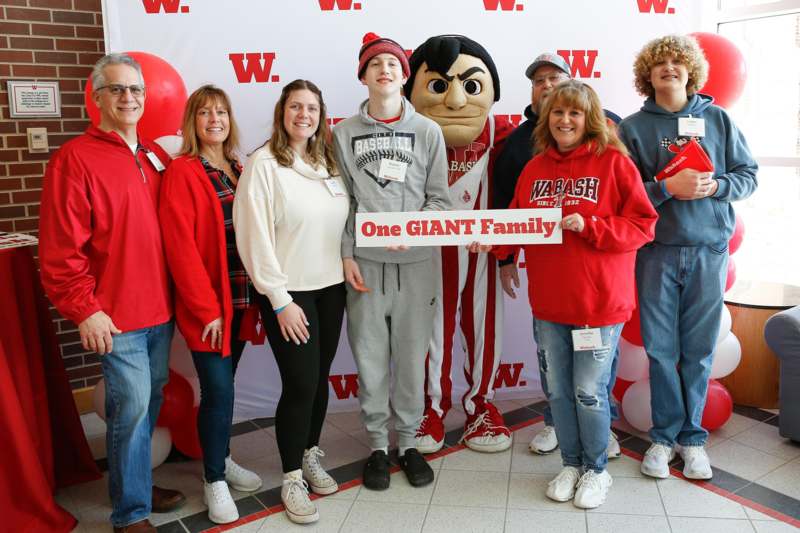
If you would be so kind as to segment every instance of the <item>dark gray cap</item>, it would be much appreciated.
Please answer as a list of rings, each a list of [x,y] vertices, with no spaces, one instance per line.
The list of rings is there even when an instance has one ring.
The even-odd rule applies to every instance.
[[[527,78],[532,79],[536,70],[542,66],[547,65],[553,66],[561,70],[569,76],[571,77],[570,67],[564,59],[559,54],[543,53],[535,58],[534,62],[527,67],[525,74]]]

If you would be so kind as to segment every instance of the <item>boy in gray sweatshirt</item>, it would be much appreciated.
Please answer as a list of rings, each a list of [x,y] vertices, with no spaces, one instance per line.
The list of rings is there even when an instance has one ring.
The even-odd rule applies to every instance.
[[[358,114],[339,123],[334,130],[334,142],[339,168],[351,198],[350,214],[342,238],[342,254],[347,290],[348,336],[359,374],[359,397],[363,419],[371,442],[372,453],[364,468],[363,486],[378,491],[389,487],[388,422],[394,409],[400,464],[412,486],[422,486],[433,482],[433,471],[415,448],[415,434],[424,411],[424,373],[425,355],[431,335],[436,291],[431,249],[426,247],[359,248],[354,245],[355,212],[396,212],[449,209],[446,154],[443,136],[437,123],[416,113],[410,102],[402,96],[401,90],[410,73],[404,49],[394,41],[368,33],[360,50],[358,76],[369,92],[369,98],[360,105]],[[394,172],[387,171],[388,161],[393,162]]]

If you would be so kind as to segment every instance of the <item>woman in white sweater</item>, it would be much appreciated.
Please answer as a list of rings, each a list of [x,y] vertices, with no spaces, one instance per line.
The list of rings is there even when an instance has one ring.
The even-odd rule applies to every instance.
[[[336,481],[320,466],[319,459],[323,454],[318,445],[328,401],[328,374],[338,345],[345,303],[344,281],[340,249],[342,233],[349,210],[349,200],[337,171],[321,92],[312,82],[296,79],[284,87],[275,108],[272,138],[249,157],[241,177],[234,206],[234,222],[241,259],[257,291],[266,334],[279,368],[282,382],[282,393],[276,410],[276,433],[284,474],[281,496],[289,519],[300,524],[318,520],[317,506],[309,499],[307,486],[317,494],[330,494],[339,490]]]

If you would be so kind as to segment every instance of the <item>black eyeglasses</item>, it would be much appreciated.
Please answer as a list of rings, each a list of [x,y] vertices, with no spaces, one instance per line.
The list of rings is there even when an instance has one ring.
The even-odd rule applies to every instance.
[[[127,86],[119,84],[110,84],[94,89],[97,91],[104,89],[108,89],[111,94],[116,97],[120,96],[124,94],[126,90],[129,90],[132,96],[137,97],[144,95],[145,91],[145,87],[141,85],[133,85]]]

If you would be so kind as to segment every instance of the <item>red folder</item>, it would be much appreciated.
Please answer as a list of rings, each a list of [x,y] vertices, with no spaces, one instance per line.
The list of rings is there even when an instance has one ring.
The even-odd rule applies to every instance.
[[[693,138],[683,146],[675,157],[655,176],[655,180],[659,181],[675,175],[680,171],[687,168],[703,172],[709,172],[714,170],[713,164],[707,154],[699,143]]]

